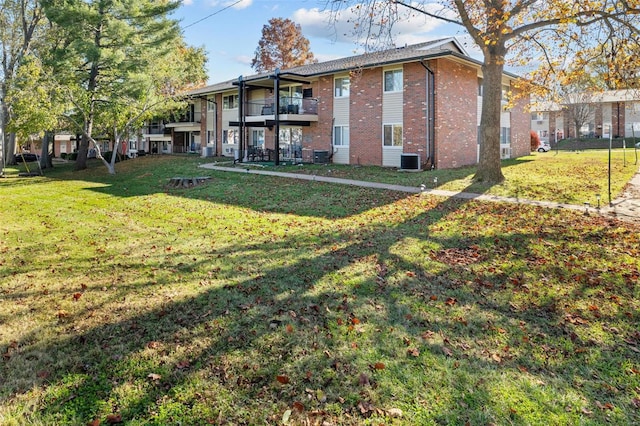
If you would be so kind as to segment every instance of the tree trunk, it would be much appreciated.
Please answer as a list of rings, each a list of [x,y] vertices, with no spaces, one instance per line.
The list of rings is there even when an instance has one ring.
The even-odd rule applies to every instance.
[[[89,141],[85,134],[84,136],[83,134],[80,144],[78,148],[78,153],[75,164],[74,170],[79,171],[87,168],[87,161]]]
[[[50,131],[46,131],[42,142],[42,146],[40,160],[40,168],[43,169],[49,168],[53,168],[53,165],[51,156],[49,153],[50,146],[54,138],[54,133]]]
[[[2,125],[2,129],[0,129],[0,135],[2,139],[1,143],[3,144],[1,151],[3,158],[0,158],[2,166],[16,164],[14,155],[15,151],[15,133],[6,133],[6,128],[10,118],[10,114],[8,106],[4,101],[4,97],[2,97],[0,108],[0,114],[3,114],[0,118],[0,124]],[[0,90],[0,94],[4,88],[3,86]]]
[[[483,93],[479,134],[480,151],[478,167],[474,180],[484,182],[501,183],[504,179],[501,169],[500,140],[500,121],[502,109],[502,78],[504,59],[504,55],[493,52],[485,52],[485,61],[482,67],[483,75]]]

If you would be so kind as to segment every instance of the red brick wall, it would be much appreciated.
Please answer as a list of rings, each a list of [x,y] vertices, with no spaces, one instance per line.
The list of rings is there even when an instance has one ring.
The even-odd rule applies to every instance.
[[[436,109],[435,122],[435,136],[436,168],[454,168],[477,163],[477,125],[478,121],[477,94],[477,70],[468,66],[444,59],[438,59],[434,65],[436,93],[435,98]]]
[[[427,143],[426,135],[427,131],[427,124],[426,85],[427,80],[426,69],[419,63],[405,64],[403,73],[405,90],[403,96],[403,133],[404,139],[403,152],[408,153],[416,153],[420,154],[422,163],[426,161]]]
[[[624,136],[625,132],[625,113],[626,109],[625,106],[625,102],[612,102],[612,115],[611,119],[613,136],[618,137]]]
[[[205,147],[207,144],[207,114],[208,116],[207,106],[208,102],[204,96],[201,100],[201,112],[200,135],[200,139],[201,147]]]
[[[511,123],[511,158],[516,158],[522,156],[529,155],[531,151],[530,133],[531,127],[531,115],[527,108],[530,102],[530,98],[527,96],[519,97],[519,98],[514,106],[510,111],[511,115],[510,119]],[[512,86],[512,90],[515,90]]]
[[[310,152],[314,150],[327,150],[331,153],[332,145],[332,129],[333,107],[333,87],[334,81],[332,76],[322,77],[317,81],[312,84],[313,93],[313,97],[318,99],[317,111],[318,115],[318,122],[312,122],[310,127],[303,127],[303,150]]]
[[[215,156],[222,156],[222,144],[223,140],[222,133],[223,124],[222,117],[222,94],[215,94],[216,110],[216,122],[217,120],[216,127],[216,140],[217,142],[216,147],[216,151]]]
[[[350,99],[350,164],[377,165],[382,165],[382,68],[366,69],[351,78]]]

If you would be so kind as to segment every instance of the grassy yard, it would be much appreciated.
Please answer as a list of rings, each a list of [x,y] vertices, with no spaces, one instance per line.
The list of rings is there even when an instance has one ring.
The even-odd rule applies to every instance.
[[[547,210],[530,206],[468,201],[200,169],[201,158],[159,157],[120,162],[113,177],[100,165],[78,173],[63,165],[39,178],[0,178],[0,425],[188,425],[221,424],[273,425],[586,424],[640,424],[640,227],[573,211]],[[285,170],[418,186],[438,175],[441,189],[461,189],[579,203],[606,191],[606,158],[597,153],[545,153],[505,164],[506,183],[485,189],[471,184],[472,170],[401,173],[365,167],[303,166]],[[209,183],[189,189],[167,189],[167,179],[177,176],[211,176]],[[615,197],[638,166],[623,167],[615,157],[612,186]]]

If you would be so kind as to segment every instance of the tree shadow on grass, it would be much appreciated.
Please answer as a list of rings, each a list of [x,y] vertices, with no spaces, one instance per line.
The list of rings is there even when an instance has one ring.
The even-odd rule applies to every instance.
[[[393,407],[405,410],[402,422],[436,421],[441,423],[532,421],[495,390],[506,385],[539,417],[566,411],[567,407],[549,403],[536,381],[551,382],[557,392],[572,391],[575,400],[593,401],[592,389],[582,390],[561,379],[567,370],[577,370],[575,357],[590,356],[593,363],[584,371],[572,371],[579,381],[592,385],[592,373],[607,374],[598,364],[599,346],[582,336],[575,318],[597,322],[621,322],[625,308],[596,319],[586,306],[594,291],[615,292],[624,297],[638,296],[615,271],[590,269],[597,276],[612,274],[611,281],[596,283],[572,279],[580,265],[552,265],[540,252],[540,232],[549,246],[570,251],[583,237],[563,235],[563,218],[553,215],[546,224],[532,227],[525,224],[541,211],[524,206],[517,211],[531,216],[514,220],[517,207],[417,196],[378,206],[382,211],[348,215],[356,221],[313,233],[295,226],[285,235],[232,243],[203,254],[197,247],[171,255],[156,252],[151,259],[135,256],[128,266],[147,276],[134,283],[116,283],[101,307],[91,301],[89,291],[78,300],[75,311],[61,316],[23,337],[17,346],[23,349],[3,365],[6,372],[22,366],[29,374],[18,393],[47,383],[39,411],[27,414],[32,419],[68,424],[84,423],[113,413],[129,423],[277,423],[288,408],[299,422],[328,420],[344,424],[359,424],[368,416],[383,417]],[[564,292],[525,296],[545,289],[533,283],[546,277],[568,285]],[[139,287],[162,296],[162,301],[145,306]],[[182,293],[182,281],[199,281],[199,292]],[[47,354],[46,368],[40,372],[28,370],[42,354]],[[603,227],[591,236],[606,244],[613,231]],[[616,252],[598,251],[601,260],[611,261]],[[634,420],[634,412],[616,413],[619,419]],[[166,281],[148,275],[154,267]],[[82,321],[92,315],[101,316],[95,321]],[[618,347],[617,356],[629,355]],[[204,235],[190,236],[201,241]]]

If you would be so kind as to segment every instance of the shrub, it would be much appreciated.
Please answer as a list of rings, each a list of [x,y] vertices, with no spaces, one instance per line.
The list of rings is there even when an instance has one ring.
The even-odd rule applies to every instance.
[[[530,133],[531,147],[531,151],[535,151],[537,150],[539,145],[540,145],[540,140],[539,136],[537,132],[531,129]]]

